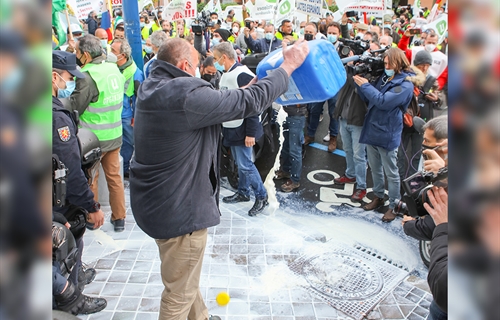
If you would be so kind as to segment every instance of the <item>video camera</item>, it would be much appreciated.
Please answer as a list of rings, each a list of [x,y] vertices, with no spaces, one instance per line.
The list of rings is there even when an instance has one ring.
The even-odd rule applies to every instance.
[[[385,68],[383,57],[380,55],[375,55],[384,52],[389,48],[387,47],[382,49],[370,52],[371,53],[365,52],[360,55],[350,57],[341,59],[342,63],[347,66],[347,73],[352,76],[357,75],[361,75],[368,78],[371,77],[377,77],[381,76],[384,72]],[[348,65],[349,62],[354,62],[354,65]]]
[[[197,35],[201,35],[208,27],[213,27],[214,25],[210,18],[210,12],[208,11],[204,11],[200,12],[197,19],[195,24],[194,22],[191,26],[193,33]]]
[[[344,38],[339,38],[338,41],[340,42],[338,51],[341,58],[345,58],[349,56],[350,51],[353,51],[354,55],[361,55],[367,50],[370,48],[369,41],[365,40],[352,40]]]
[[[427,191],[432,188],[435,184],[441,186],[446,187],[447,183],[440,182],[448,177],[448,167],[443,167],[435,174],[431,172],[424,172],[420,171],[404,180],[403,181],[403,187],[405,194],[402,200],[395,200],[396,207],[394,209],[394,213],[405,214],[409,213],[409,215],[414,217],[427,215],[428,213],[424,207],[424,203],[431,205],[427,195]]]

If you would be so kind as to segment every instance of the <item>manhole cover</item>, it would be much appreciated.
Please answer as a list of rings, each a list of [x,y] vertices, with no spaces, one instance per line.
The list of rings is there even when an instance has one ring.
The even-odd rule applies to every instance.
[[[308,284],[305,289],[318,298],[324,301],[333,307],[356,319],[362,319],[392,290],[407,276],[408,270],[403,266],[394,264],[391,260],[367,248],[359,246],[355,248],[349,247],[336,243],[329,243],[326,253],[319,255],[305,255],[289,264],[289,269],[305,278]]]
[[[367,264],[363,260],[349,255],[334,253],[328,253],[323,255],[313,257],[304,261],[302,267],[302,271],[306,279],[312,288],[327,296],[335,299],[350,300],[363,300],[373,296],[379,293],[383,287],[383,280],[381,274],[374,268]]]

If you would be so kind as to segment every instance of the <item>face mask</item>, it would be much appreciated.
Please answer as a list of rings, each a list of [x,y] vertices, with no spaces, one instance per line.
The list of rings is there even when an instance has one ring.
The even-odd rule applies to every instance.
[[[347,27],[348,25],[348,30],[352,30],[353,28],[352,24],[348,24]]]
[[[262,28],[256,28],[256,31],[260,33],[264,33],[264,29]]]
[[[314,39],[314,36],[311,34],[306,34],[305,33],[304,38],[306,41],[310,41]]]
[[[152,47],[148,46],[144,46],[144,50],[146,53],[147,54],[151,54],[153,51]]]
[[[400,23],[403,24],[405,23],[405,20],[404,19],[400,19]]]
[[[327,37],[329,42],[330,41],[332,43],[336,43],[337,41],[337,35],[335,35],[329,34]]]
[[[214,65],[217,70],[221,72],[224,72],[225,71],[224,66],[221,65],[217,62],[215,62]]]
[[[206,81],[208,82],[212,82],[211,81],[214,76],[215,75],[208,74],[204,74],[201,78]]]
[[[217,24],[218,20],[217,19],[213,19],[212,22],[215,24]]]
[[[199,68],[196,68],[195,73],[195,77],[200,78],[201,78],[201,74],[200,73]]]
[[[300,33],[302,35],[303,35],[305,31],[304,32],[304,28],[300,28],[299,34]]]
[[[213,38],[212,41],[212,46],[218,46],[216,45],[220,44],[220,39],[218,38]]]
[[[142,28],[146,25],[145,22],[140,22],[140,27]]]
[[[433,52],[435,50],[436,46],[437,45],[432,44],[428,44],[426,45],[425,46],[425,50],[429,52]]]
[[[107,40],[103,39],[101,41],[100,39],[101,45],[103,48],[103,49],[107,49]]]
[[[388,77],[390,77],[394,76],[395,72],[394,70],[389,69],[385,69],[385,72]]]
[[[239,28],[237,27],[233,27],[232,29],[233,33],[238,33],[239,32]]]
[[[81,60],[82,57],[85,57],[82,55],[79,59],[77,56],[76,61],[77,65],[81,67],[83,67],[85,65]]]
[[[58,87],[57,97],[60,98],[66,98],[70,97],[76,86],[76,85],[75,81],[65,81],[60,75],[56,73],[58,77],[59,77],[65,82],[66,86],[66,88],[64,89],[59,88],[59,87],[56,82],[57,89]]]
[[[271,41],[269,40],[273,39],[273,34],[271,33],[266,33],[265,36],[266,40]]]

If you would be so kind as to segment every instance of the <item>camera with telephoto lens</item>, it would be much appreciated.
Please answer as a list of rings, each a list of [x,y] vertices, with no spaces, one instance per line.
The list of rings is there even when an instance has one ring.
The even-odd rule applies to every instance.
[[[193,33],[199,35],[203,33],[208,27],[213,27],[214,25],[210,18],[210,12],[208,11],[202,11],[198,16],[196,22],[191,25]]]
[[[402,200],[396,200],[394,211],[395,213],[408,215],[415,217],[428,215],[427,211],[424,207],[424,203],[427,203],[432,206],[429,200],[427,193],[433,186],[447,187],[447,182],[443,182],[448,176],[448,167],[443,167],[435,174],[431,172],[426,172],[420,171],[404,180],[403,181],[403,187],[405,194]]]
[[[342,58],[348,57],[348,56],[351,50],[352,51],[354,55],[361,55],[367,50],[370,48],[369,41],[365,40],[352,40],[344,38],[339,38],[338,41],[340,42],[338,50],[339,56]]]

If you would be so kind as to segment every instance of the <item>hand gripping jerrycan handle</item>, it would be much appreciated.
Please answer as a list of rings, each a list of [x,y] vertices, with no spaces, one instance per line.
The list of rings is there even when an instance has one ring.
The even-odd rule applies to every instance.
[[[341,61],[333,44],[325,40],[313,40],[308,42],[310,52],[303,64],[291,74],[288,91],[279,97],[275,102],[282,105],[287,105],[304,104],[318,102],[322,102],[334,97],[346,82],[346,71]],[[281,66],[284,60],[282,48],[272,52],[257,65],[257,76],[260,80]]]

